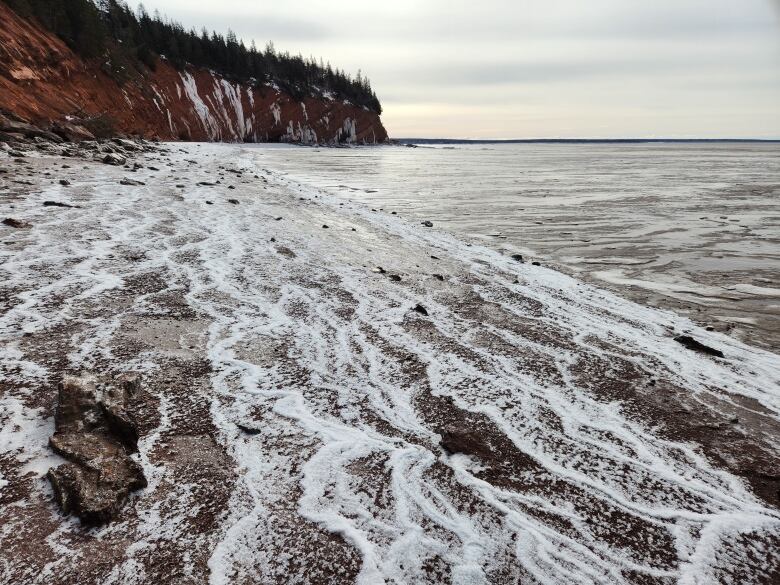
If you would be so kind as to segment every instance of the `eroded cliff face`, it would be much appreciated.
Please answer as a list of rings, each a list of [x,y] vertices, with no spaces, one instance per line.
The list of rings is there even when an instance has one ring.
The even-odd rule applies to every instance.
[[[326,95],[297,100],[274,86],[252,86],[232,82],[209,70],[190,68],[180,72],[162,58],[154,71],[135,72],[121,83],[103,70],[104,63],[83,61],[56,36],[17,15],[0,2],[0,108],[40,125],[75,117],[110,115],[118,132],[165,140],[180,140],[242,142],[277,142],[374,144],[388,139],[378,113]]]

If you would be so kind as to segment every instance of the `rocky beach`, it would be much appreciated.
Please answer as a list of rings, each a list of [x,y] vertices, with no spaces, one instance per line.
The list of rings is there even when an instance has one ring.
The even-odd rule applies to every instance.
[[[702,583],[775,583],[780,576],[780,390],[780,357],[667,311],[643,306],[524,258],[456,237],[429,220],[422,222],[303,185],[259,159],[244,146],[118,140],[73,142],[32,135],[0,148],[0,582],[5,583]]]

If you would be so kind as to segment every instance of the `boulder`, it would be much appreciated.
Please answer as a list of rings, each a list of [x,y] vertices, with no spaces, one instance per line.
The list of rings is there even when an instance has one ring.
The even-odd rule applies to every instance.
[[[95,136],[88,130],[84,127],[70,122],[63,121],[61,122],[56,122],[51,126],[51,131],[59,136],[66,141],[71,142],[78,142],[95,140]]]
[[[126,158],[114,153],[107,153],[101,159],[103,163],[112,165],[117,166],[121,166],[125,165],[127,161]]]
[[[55,498],[64,513],[78,515],[85,524],[104,524],[114,518],[131,492],[146,487],[147,483],[142,468],[129,454],[137,452],[138,434],[137,427],[128,409],[131,403],[140,393],[140,378],[135,375],[125,375],[111,381],[101,380],[93,376],[65,377],[58,387],[58,403],[55,415],[55,432],[50,441],[51,448],[67,460],[65,464],[49,470],[48,477],[54,490]]]
[[[60,137],[53,133],[42,129],[29,123],[11,119],[0,113],[0,131],[11,133],[17,133],[29,138],[39,137],[54,142],[59,143],[63,141]]]

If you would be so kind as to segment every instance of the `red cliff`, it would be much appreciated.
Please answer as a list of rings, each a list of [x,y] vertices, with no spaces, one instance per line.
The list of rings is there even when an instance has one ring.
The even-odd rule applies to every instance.
[[[118,132],[163,140],[247,142],[283,141],[309,143],[378,143],[388,138],[377,112],[326,96],[296,99],[276,87],[264,85],[256,87],[229,81],[211,70],[190,68],[180,72],[161,58],[154,70],[135,71],[121,82],[104,71],[100,62],[83,60],[54,35],[33,22],[21,18],[0,2],[0,108],[39,125],[45,125],[69,119],[105,115],[110,116]]]

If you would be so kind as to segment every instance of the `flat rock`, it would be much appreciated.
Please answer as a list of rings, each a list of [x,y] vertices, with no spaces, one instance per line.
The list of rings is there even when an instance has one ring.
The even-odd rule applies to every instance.
[[[114,518],[131,492],[147,486],[142,467],[129,455],[137,450],[138,436],[137,427],[127,407],[140,393],[140,377],[133,375],[125,375],[109,382],[92,376],[66,376],[58,387],[58,403],[55,415],[55,433],[50,439],[50,447],[69,462],[49,470],[48,477],[54,490],[56,500],[64,513],[78,515],[86,524],[104,524]]]

